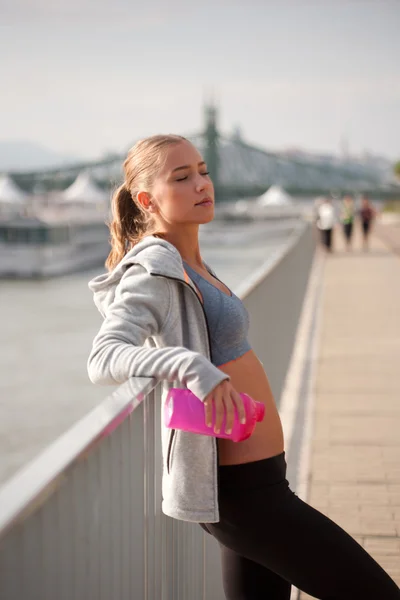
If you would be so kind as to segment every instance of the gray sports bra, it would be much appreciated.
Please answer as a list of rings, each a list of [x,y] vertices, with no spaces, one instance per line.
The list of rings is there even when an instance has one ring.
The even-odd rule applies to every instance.
[[[183,262],[185,270],[202,295],[204,309],[209,327],[212,363],[218,367],[238,358],[252,348],[247,339],[249,327],[249,315],[241,300],[233,293],[229,296],[220,290],[191,268],[187,263]]]

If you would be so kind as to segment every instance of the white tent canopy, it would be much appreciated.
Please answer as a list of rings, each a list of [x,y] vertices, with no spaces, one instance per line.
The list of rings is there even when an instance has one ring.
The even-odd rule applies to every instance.
[[[26,200],[28,195],[16,185],[14,181],[7,175],[2,175],[4,176],[0,176],[0,203],[8,204],[13,205],[20,205],[24,204]]]
[[[281,187],[277,185],[273,185],[261,196],[258,199],[258,204],[265,206],[288,206],[293,204],[291,196]]]
[[[64,202],[78,202],[91,204],[95,204],[105,202],[107,195],[93,180],[88,172],[82,171],[78,176],[71,186],[70,186],[60,194],[60,200]]]

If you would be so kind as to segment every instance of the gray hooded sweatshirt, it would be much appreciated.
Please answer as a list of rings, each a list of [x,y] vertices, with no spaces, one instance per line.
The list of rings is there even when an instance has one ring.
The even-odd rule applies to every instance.
[[[99,332],[95,337],[88,362],[89,378],[96,384],[120,384],[132,377],[151,377],[163,383],[162,400],[164,404],[169,387],[187,388],[202,400],[220,383],[230,377],[210,363],[210,349],[207,323],[202,305],[191,280],[186,281],[181,256],[173,244],[149,235],[135,246],[110,273],[98,276],[89,283],[96,305],[104,318]],[[215,438],[166,428],[162,423],[163,480],[162,487],[163,500],[162,509],[165,514],[178,519],[196,522],[219,522],[218,502],[217,447]]]

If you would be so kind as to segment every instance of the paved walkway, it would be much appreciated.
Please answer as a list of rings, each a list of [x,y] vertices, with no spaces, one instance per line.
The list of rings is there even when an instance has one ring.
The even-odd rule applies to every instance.
[[[400,585],[400,257],[392,252],[375,236],[371,241],[370,253],[361,251],[361,240],[356,238],[353,252],[346,252],[343,247],[341,232],[337,231],[335,252],[326,259],[323,276],[322,312],[319,334],[319,348],[314,389],[314,428],[312,437],[308,497],[310,503],[332,518],[354,536]],[[312,598],[301,593],[300,599]]]
[[[396,219],[391,222],[383,224],[378,222],[375,228],[377,235],[390,249],[396,253],[400,254],[400,214]]]

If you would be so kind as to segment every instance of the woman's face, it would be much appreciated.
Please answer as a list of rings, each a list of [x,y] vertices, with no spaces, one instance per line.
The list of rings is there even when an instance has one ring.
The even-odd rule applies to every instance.
[[[169,147],[164,163],[153,184],[151,195],[155,208],[155,217],[164,225],[187,224],[202,224],[210,222],[214,216],[214,190],[212,182],[208,174],[207,167],[202,157],[193,145],[186,141],[182,141]]]

